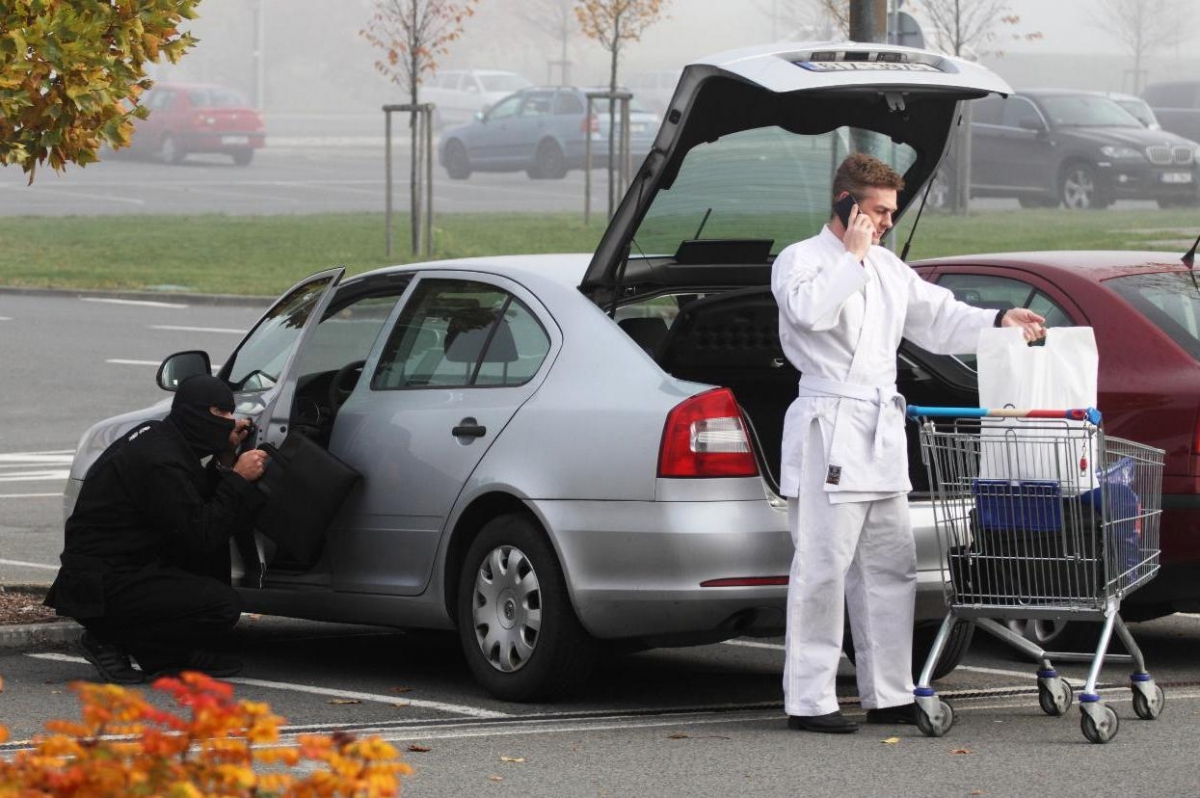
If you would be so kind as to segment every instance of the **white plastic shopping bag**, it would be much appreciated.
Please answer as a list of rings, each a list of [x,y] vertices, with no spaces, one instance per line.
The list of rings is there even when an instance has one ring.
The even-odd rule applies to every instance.
[[[1029,346],[1019,328],[985,328],[979,336],[978,367],[980,406],[985,408],[1064,409],[1096,407],[1099,357],[1091,327],[1060,327],[1047,329],[1044,346]],[[991,479],[1057,481],[1065,494],[1095,488],[1094,470],[1101,464],[1097,463],[1096,436],[1083,435],[1084,421],[1030,423],[1019,419],[984,419],[985,431],[981,449],[980,478]]]

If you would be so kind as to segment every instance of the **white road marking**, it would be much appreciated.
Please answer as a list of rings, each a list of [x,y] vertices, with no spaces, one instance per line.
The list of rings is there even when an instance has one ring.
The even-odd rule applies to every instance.
[[[1,316],[0,317],[0,321],[11,321],[12,319],[11,317]]]
[[[168,325],[150,325],[150,329],[170,331],[232,334],[243,335],[246,331],[242,329],[201,327]]]
[[[41,498],[56,498],[61,499],[64,495],[61,493],[27,493],[25,494],[0,494],[0,499],[18,499]]]
[[[513,716],[506,713],[462,705],[416,699],[393,695],[384,695],[280,682],[269,681],[249,678],[236,677],[226,680],[234,683],[280,690],[315,694],[329,697],[382,703],[394,706],[399,705],[406,705],[480,718],[505,718]]]
[[[106,359],[104,363],[119,365],[155,366],[161,365],[161,361],[136,360],[128,359]]]
[[[235,677],[222,680],[243,685],[286,691],[306,693],[336,698],[381,703],[393,706],[402,705],[434,710],[477,718],[495,719],[513,717],[507,713],[493,711],[475,707],[409,698],[397,695],[384,695],[299,684]],[[65,654],[53,653],[29,653],[25,656],[47,660],[87,664],[84,658]]]
[[[43,471],[33,471],[14,474],[0,474],[0,482],[48,481],[55,481],[66,480],[69,476],[69,469],[67,470]]]
[[[59,570],[59,565],[51,565],[4,559],[0,559],[0,565],[9,565],[30,568],[55,571]]]
[[[0,454],[0,466],[11,464],[21,465],[28,464],[68,464],[73,460],[74,450],[57,450],[59,451],[7,453]]]
[[[187,304],[144,300],[133,300],[113,298],[93,297],[82,297],[81,301],[89,302],[154,307],[183,309],[189,307]]]
[[[57,466],[69,466],[73,460],[73,452],[63,451],[51,451],[47,452],[25,452],[0,454],[0,482],[59,481],[67,479],[69,475],[69,469],[53,468]],[[16,497],[27,498],[43,494],[6,494],[0,498]]]

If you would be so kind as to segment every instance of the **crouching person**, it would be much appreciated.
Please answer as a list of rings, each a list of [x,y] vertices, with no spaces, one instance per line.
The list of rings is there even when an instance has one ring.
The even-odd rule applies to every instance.
[[[181,383],[165,420],[142,423],[113,443],[88,470],[72,516],[66,521],[62,567],[45,600],[61,615],[72,617],[85,627],[77,647],[105,681],[127,684],[160,674],[194,669],[217,677],[232,676],[242,669],[239,661],[209,648],[234,627],[240,615],[239,597],[229,584],[229,537],[249,526],[263,499],[254,484],[263,474],[267,454],[256,449],[237,455],[237,450],[249,433],[249,422],[233,420],[234,398],[229,386],[215,377],[200,374]],[[141,669],[132,667],[131,654]]]

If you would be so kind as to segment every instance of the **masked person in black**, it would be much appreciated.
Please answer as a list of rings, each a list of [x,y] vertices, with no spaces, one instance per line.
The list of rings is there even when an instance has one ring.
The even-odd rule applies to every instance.
[[[249,431],[249,422],[233,420],[234,398],[229,386],[214,376],[202,375],[186,379],[179,387],[166,420],[142,423],[109,446],[87,473],[72,515],[66,522],[62,567],[45,600],[61,614],[76,619],[84,628],[78,646],[81,654],[110,682],[136,683],[153,674],[195,670],[214,676],[231,676],[241,670],[241,662],[206,648],[234,627],[240,615],[240,601],[230,584],[229,538],[237,531],[248,528],[263,498],[253,484],[262,476],[267,455],[259,449],[236,454]],[[142,670],[133,668],[129,656],[133,656]]]

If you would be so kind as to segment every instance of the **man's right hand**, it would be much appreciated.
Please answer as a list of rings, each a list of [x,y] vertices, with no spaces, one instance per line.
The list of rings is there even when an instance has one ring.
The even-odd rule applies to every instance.
[[[865,214],[859,212],[859,208],[856,204],[850,211],[849,220],[842,240],[845,247],[860,263],[864,261],[873,242],[875,227],[870,218]]]
[[[238,475],[250,482],[254,482],[262,477],[269,458],[268,454],[262,450],[256,449],[242,453],[238,458],[232,469]]]

